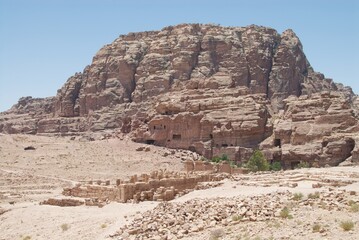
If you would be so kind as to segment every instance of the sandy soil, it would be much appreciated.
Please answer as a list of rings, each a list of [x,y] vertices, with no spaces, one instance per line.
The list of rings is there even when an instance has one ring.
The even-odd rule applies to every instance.
[[[150,152],[136,151],[138,147],[147,145],[138,144],[125,139],[121,140],[117,139],[86,142],[82,142],[77,139],[21,135],[0,135],[0,240],[23,239],[115,239],[108,236],[146,211],[150,211],[157,206],[158,202],[144,202],[137,204],[110,203],[102,208],[85,206],[73,207],[63,207],[40,205],[39,202],[50,197],[61,197],[62,187],[71,186],[82,181],[98,179],[112,181],[135,174],[148,173],[153,170],[166,169],[176,171],[182,170],[181,160],[189,156],[187,152],[179,151],[172,152],[160,147],[150,146]],[[323,186],[320,191],[332,188],[355,191],[354,200],[359,202],[359,167],[336,167],[338,168],[304,169],[271,174],[253,175],[241,175],[229,180],[225,180],[223,185],[210,189],[194,191],[172,202],[184,204],[191,199],[261,195],[279,191],[301,192],[305,195],[319,190],[312,188],[312,184],[327,179],[343,183]],[[217,239],[359,239],[359,213],[346,211],[338,212],[303,207],[294,211],[292,220],[279,219],[275,222],[244,222],[228,227],[221,227],[225,235]],[[212,237],[212,228],[184,237],[184,239],[208,239]],[[354,230],[345,232],[338,226],[341,220],[351,219],[355,224]],[[318,222],[327,229],[322,233],[312,233],[312,224]],[[23,150],[28,146],[34,146],[36,150]],[[297,183],[298,187],[288,187],[292,183]]]
[[[156,203],[149,202],[133,205],[128,205],[113,203],[102,208],[84,206],[64,208],[51,206],[39,205],[39,202],[49,198],[61,196],[62,188],[72,186],[81,181],[102,179],[114,181],[119,178],[124,178],[139,173],[147,173],[154,170],[165,169],[176,171],[182,170],[181,159],[188,155],[186,151],[177,151],[173,154],[165,148],[150,145],[150,151],[136,151],[136,149],[147,145],[134,143],[127,139],[122,140],[116,139],[97,141],[88,141],[82,142],[76,139],[40,136],[22,135],[0,135],[0,208],[10,211],[0,215],[0,239],[22,239],[29,235],[33,239],[102,239],[111,232],[115,231],[117,226],[123,224],[126,216],[152,208]],[[66,223],[70,228],[64,232],[60,227]],[[23,150],[29,146],[33,146],[36,150]]]

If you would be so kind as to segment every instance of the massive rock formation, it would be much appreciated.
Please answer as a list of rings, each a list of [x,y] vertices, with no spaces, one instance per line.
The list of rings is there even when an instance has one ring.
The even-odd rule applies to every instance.
[[[216,155],[226,154],[236,161],[246,161],[254,148],[262,148],[269,160],[279,160],[289,168],[301,161],[308,161],[319,166],[327,164],[336,165],[348,158],[358,162],[358,102],[351,89],[336,83],[313,70],[305,56],[301,42],[291,29],[278,34],[274,29],[252,25],[247,27],[224,27],[212,25],[184,24],[165,28],[160,31],[133,33],[121,36],[112,43],[103,47],[95,56],[91,65],[86,67],[82,73],[77,73],[69,79],[53,98],[41,99],[23,98],[8,111],[0,114],[0,133],[28,133],[69,135],[97,131],[114,132],[119,131],[132,136],[134,141],[192,150],[210,158]]]

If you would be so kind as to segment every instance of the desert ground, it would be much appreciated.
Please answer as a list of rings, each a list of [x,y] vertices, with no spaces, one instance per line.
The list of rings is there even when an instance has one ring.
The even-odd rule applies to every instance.
[[[70,187],[88,180],[114,180],[160,169],[175,171],[183,171],[183,160],[197,158],[191,152],[168,149],[136,143],[127,138],[90,141],[80,138],[21,135],[0,135],[0,239],[171,239],[354,239],[359,239],[359,166],[302,169],[254,174],[234,175],[222,181],[219,186],[203,190],[197,190],[168,202],[156,202],[122,203],[112,202],[101,208],[93,206],[62,207],[39,204],[45,199],[63,197],[61,193],[64,187]],[[342,226],[345,221],[353,223],[353,227],[345,231]],[[148,151],[137,151],[141,147],[149,147]],[[35,150],[23,150],[31,146]]]

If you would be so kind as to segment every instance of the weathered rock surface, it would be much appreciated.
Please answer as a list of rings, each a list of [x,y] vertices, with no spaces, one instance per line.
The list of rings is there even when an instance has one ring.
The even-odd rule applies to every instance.
[[[350,104],[350,100],[345,98],[343,95],[337,92],[320,92],[309,97],[305,95],[298,97],[291,97],[284,100],[285,110],[279,114],[279,119],[275,120],[273,135],[261,143],[261,147],[267,152],[267,158],[281,161],[287,164],[287,167],[293,167],[301,161],[305,161],[310,163],[314,166],[337,165],[346,159],[352,156],[352,161],[358,161],[357,150],[356,144],[358,140],[357,134],[359,130],[358,121]]]
[[[303,209],[308,208],[312,210],[323,209],[331,211],[346,211],[348,214],[348,200],[354,197],[348,192],[340,190],[333,191],[317,192],[318,197],[295,200],[295,195],[289,192],[276,192],[258,196],[224,198],[198,199],[193,199],[182,203],[170,202],[164,202],[160,204],[152,210],[135,216],[132,222],[122,228],[114,235],[120,239],[157,239],[179,239],[187,237],[189,239],[200,238],[197,236],[210,229],[219,228],[234,228],[243,222],[247,224],[251,222],[272,222],[280,220],[289,221],[288,218],[297,218],[303,214]],[[286,206],[288,215],[282,214]],[[237,237],[239,232],[235,232]]]
[[[84,203],[83,201],[75,199],[57,199],[51,198],[49,199],[44,201],[39,204],[50,205],[65,207],[71,207],[83,205]]]
[[[237,161],[246,161],[253,148],[261,147],[270,160],[279,160],[289,168],[301,161],[308,161],[319,166],[336,165],[348,158],[353,162],[358,162],[358,123],[359,103],[351,89],[336,83],[313,70],[305,56],[301,42],[291,29],[279,34],[274,29],[252,25],[247,27],[224,27],[212,25],[183,24],[164,28],[160,31],[133,33],[121,36],[112,43],[105,46],[96,54],[91,65],[87,66],[82,73],[77,73],[68,80],[55,97],[44,99],[23,98],[8,111],[0,114],[0,132],[17,133],[74,135],[89,132],[120,132],[130,134],[135,141],[175,148],[188,149],[208,157],[224,154]]]

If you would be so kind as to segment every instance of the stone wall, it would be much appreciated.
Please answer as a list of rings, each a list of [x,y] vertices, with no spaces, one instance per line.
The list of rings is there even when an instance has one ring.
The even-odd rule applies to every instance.
[[[213,173],[221,173],[236,174],[240,174],[247,173],[247,170],[242,168],[237,168],[231,167],[229,163],[224,161],[218,164],[210,163],[212,162],[202,161],[193,161],[189,160],[184,162],[184,165],[185,171],[190,172],[201,172],[205,171]]]
[[[195,173],[187,174],[159,171],[155,171],[148,175],[146,174],[132,176],[129,180],[125,181],[118,179],[114,185],[111,185],[109,181],[91,181],[83,185],[79,184],[72,188],[65,188],[63,191],[63,195],[68,196],[72,196],[84,198],[90,198],[105,202],[109,201],[126,202],[130,200],[139,201],[168,201],[173,199],[177,196],[183,195],[189,191],[195,189],[198,183],[203,182],[219,181],[225,178],[225,175],[221,174],[216,174],[212,172],[202,173],[201,174]],[[228,170],[224,167],[222,172],[228,172]]]

